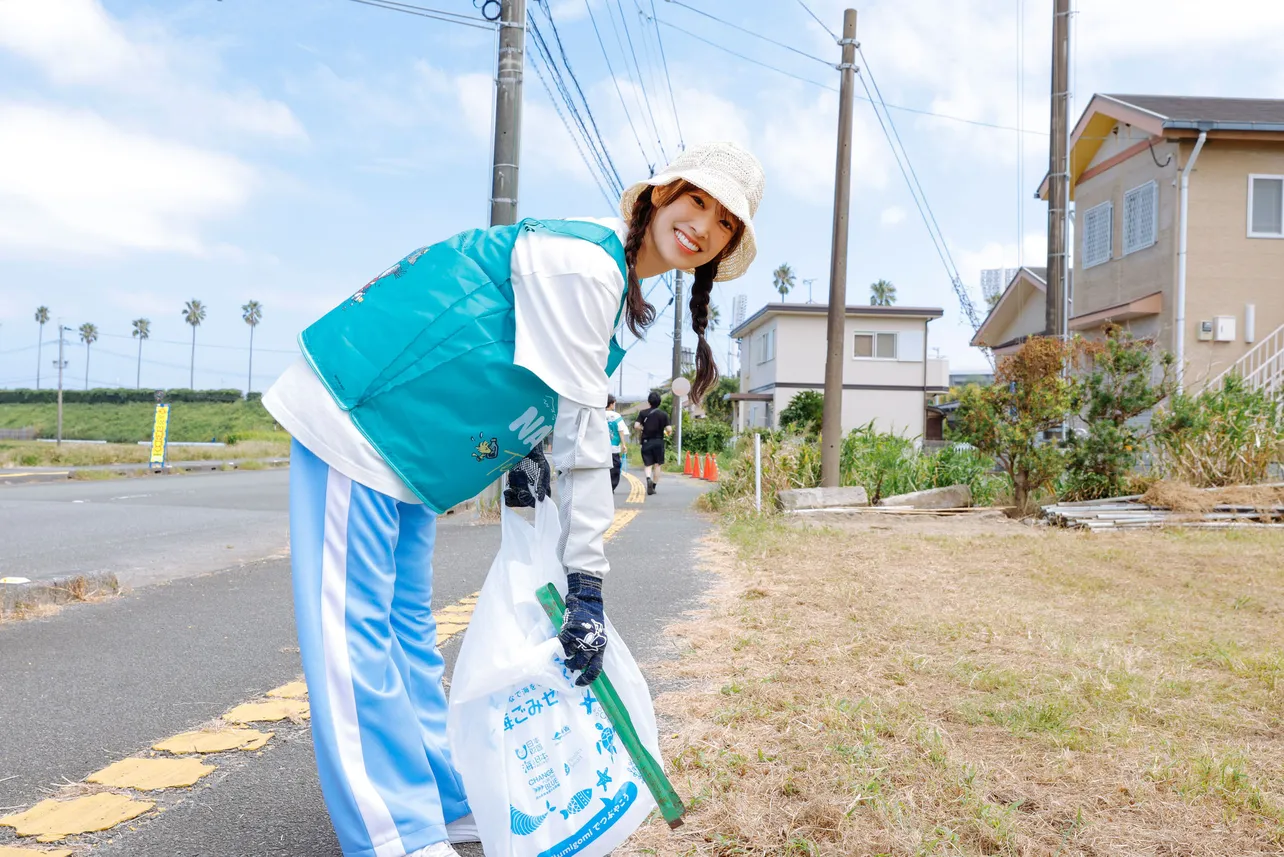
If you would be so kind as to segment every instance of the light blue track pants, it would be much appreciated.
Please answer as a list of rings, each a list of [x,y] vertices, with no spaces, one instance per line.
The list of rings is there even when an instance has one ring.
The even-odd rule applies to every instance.
[[[290,524],[296,624],[311,707],[311,726],[322,791],[345,857],[399,857],[447,838],[445,824],[469,813],[461,780],[451,761],[446,734],[446,700],[442,682],[445,664],[436,646],[436,624],[431,612],[432,562],[437,516],[424,506],[400,502],[341,475],[296,441],[292,445],[290,475]]]

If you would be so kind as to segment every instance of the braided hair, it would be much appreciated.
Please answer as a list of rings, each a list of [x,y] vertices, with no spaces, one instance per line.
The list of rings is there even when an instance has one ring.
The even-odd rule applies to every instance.
[[[625,311],[625,319],[631,332],[640,337],[643,330],[655,322],[655,307],[645,300],[635,270],[636,258],[656,211],[688,192],[699,192],[700,188],[684,180],[679,180],[663,186],[644,188],[634,205],[624,246],[628,275]],[[693,402],[699,402],[703,396],[717,381],[718,369],[706,337],[712,289],[721,259],[735,250],[744,233],[744,224],[738,221],[733,236],[719,256],[695,269],[689,304],[692,330],[697,334],[696,373],[690,394]]]

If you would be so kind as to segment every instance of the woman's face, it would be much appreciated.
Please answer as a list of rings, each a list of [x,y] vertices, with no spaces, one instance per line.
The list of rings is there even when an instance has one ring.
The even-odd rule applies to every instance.
[[[725,249],[733,237],[738,224],[735,218],[712,196],[698,189],[683,193],[655,212],[648,231],[652,246],[668,268],[693,269],[713,260]]]

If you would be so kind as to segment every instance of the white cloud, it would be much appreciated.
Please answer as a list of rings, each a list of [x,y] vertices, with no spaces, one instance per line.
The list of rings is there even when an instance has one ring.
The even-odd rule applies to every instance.
[[[883,225],[888,226],[897,225],[904,221],[906,217],[906,213],[904,209],[898,206],[891,206],[882,211],[880,217],[880,221]]]
[[[129,28],[108,14],[98,0],[6,0],[0,4],[0,48],[32,62],[57,86],[86,88],[109,100],[114,106],[131,113],[143,112],[152,124],[204,135],[238,134],[291,141],[306,140],[306,131],[287,105],[266,98],[251,87],[224,83],[229,76],[213,49],[198,42],[179,39],[156,25],[136,24]]]
[[[978,249],[972,250],[967,249],[960,251],[952,247],[952,253],[958,264],[959,274],[963,281],[979,293],[980,271],[986,268],[1016,267],[1018,259],[1016,242],[989,242]],[[1041,267],[1046,264],[1047,250],[1046,233],[1033,232],[1023,235],[1024,253],[1020,258],[1026,266]]]
[[[247,200],[255,183],[252,170],[234,158],[139,132],[125,131],[92,112],[14,104],[0,105],[0,246],[24,253],[51,251],[67,256],[108,253],[123,250],[163,250],[202,255],[209,250],[197,231],[202,222],[238,209]]]

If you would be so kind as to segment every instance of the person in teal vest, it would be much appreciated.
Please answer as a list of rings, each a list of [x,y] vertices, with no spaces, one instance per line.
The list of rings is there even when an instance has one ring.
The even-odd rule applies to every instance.
[[[622,465],[626,462],[627,452],[627,426],[623,418],[616,409],[617,401],[615,395],[608,395],[606,414],[612,453],[612,464],[610,474],[612,491],[614,492],[618,487],[621,476]]]
[[[346,857],[450,857],[453,842],[478,840],[464,790],[447,745],[444,673],[431,606],[436,517],[508,472],[507,503],[528,506],[548,496],[555,470],[562,535],[558,554],[567,574],[567,604],[561,637],[567,667],[586,685],[599,674],[606,645],[602,588],[605,533],[612,520],[611,445],[605,408],[609,376],[623,355],[613,335],[621,323],[640,337],[657,315],[642,293],[641,280],[676,269],[692,272],[691,325],[698,339],[694,399],[713,386],[718,372],[705,337],[712,283],[742,276],[757,253],[753,222],[765,182],[755,157],[731,143],[691,146],[660,173],[627,189],[621,199],[622,220],[524,220],[516,225],[469,231],[415,251],[358,290],[300,335],[301,356],[264,395],[263,404],[291,435],[290,518],[295,617],[311,706],[311,725],[323,796]],[[551,469],[540,450],[551,439]]]

